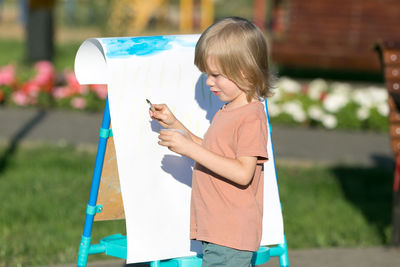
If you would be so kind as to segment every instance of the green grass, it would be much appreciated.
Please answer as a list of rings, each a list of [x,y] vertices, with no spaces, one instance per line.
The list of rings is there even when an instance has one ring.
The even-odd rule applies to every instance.
[[[299,167],[278,166],[277,170],[287,238],[289,247],[296,248],[351,246],[363,247],[389,244],[391,219],[392,187],[392,173],[386,170],[377,168],[338,167],[313,167],[309,168]]]
[[[24,57],[24,46],[23,42],[16,40],[0,39],[0,51],[2,51],[0,54],[0,66],[2,66],[6,65],[10,63],[19,63],[23,61]]]
[[[16,40],[0,39],[0,50],[3,53],[0,53],[0,67],[8,64],[13,63],[17,65],[22,70],[18,72],[29,70],[30,64],[26,63],[25,44],[23,41]],[[77,51],[81,43],[75,42],[68,43],[62,43],[64,44],[55,43],[54,64],[57,70],[57,71],[61,72],[66,68],[73,70],[75,57]]]
[[[15,144],[12,146],[0,146],[0,266],[25,266],[75,262],[83,227],[85,210],[89,194],[92,173],[96,152],[83,152],[69,146],[42,146],[28,147]],[[339,167],[308,167],[290,166],[280,164],[278,168],[279,187],[284,216],[285,228],[288,244],[290,249],[340,246],[345,247],[360,247],[385,245],[389,243],[390,229],[392,172],[376,168]],[[108,235],[118,233],[124,234],[124,220],[109,222],[98,222],[94,223],[92,243],[97,243],[99,239]],[[107,256],[91,255],[88,260],[98,260]]]
[[[31,148],[1,149],[0,160],[0,266],[12,266],[37,265],[41,264],[75,262],[78,248],[83,229],[85,210],[89,195],[91,179],[95,156],[94,153],[78,152],[70,147],[45,147]],[[99,222],[95,224],[93,232],[93,242],[97,242],[102,237],[117,233],[124,233],[124,221],[115,221],[111,222]]]

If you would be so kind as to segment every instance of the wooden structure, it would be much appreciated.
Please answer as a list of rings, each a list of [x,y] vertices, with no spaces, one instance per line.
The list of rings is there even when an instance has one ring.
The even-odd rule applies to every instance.
[[[399,36],[400,14],[400,1],[396,0],[340,0],[332,1],[310,0],[268,0],[271,14],[270,29],[272,33],[272,60],[279,66],[295,67],[332,70],[338,70],[380,72],[380,63],[373,50],[374,46],[378,40],[389,40],[394,36]]]
[[[137,0],[117,0],[111,1],[110,16],[108,22],[108,26],[111,32],[118,35],[125,34],[137,34],[143,31],[143,30],[147,25],[152,17],[157,11],[165,16],[166,11],[166,7],[167,1],[161,0],[149,0],[145,1]]]
[[[194,25],[195,19],[195,14],[199,12],[199,11],[195,12],[196,7],[200,1],[200,25],[202,31],[203,31],[214,22],[214,5],[212,0],[203,0],[199,1],[193,0],[180,0],[180,33],[192,33],[196,25]]]
[[[393,226],[392,239],[392,245],[396,246],[400,246],[400,42],[388,41],[390,42],[381,42],[377,47],[379,52],[383,70],[386,82],[386,86],[389,93],[389,97],[388,99],[390,111],[389,115],[390,129],[390,135],[391,137],[393,154],[396,162],[394,174],[393,195],[393,201],[392,222]]]
[[[169,1],[167,0],[149,0],[145,1],[141,0],[113,0],[111,3],[110,17],[108,21],[108,27],[113,34],[120,35],[136,35],[142,33],[150,21],[154,17],[167,17]],[[214,17],[214,5],[212,0],[180,0],[179,9],[179,28],[181,33],[192,33],[194,28],[195,14],[200,13],[200,24],[201,30],[204,30],[213,23]],[[195,9],[199,3],[200,7],[200,10]]]
[[[100,184],[99,192],[97,202],[98,205],[102,205],[102,213],[96,213],[94,217],[94,221],[112,220],[123,219],[125,218],[122,198],[117,165],[115,148],[114,143],[113,137],[108,137],[108,139],[104,157],[103,168],[102,168]]]

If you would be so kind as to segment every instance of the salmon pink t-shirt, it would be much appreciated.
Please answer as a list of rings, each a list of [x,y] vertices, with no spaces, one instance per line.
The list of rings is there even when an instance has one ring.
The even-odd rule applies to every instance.
[[[196,162],[193,172],[191,207],[191,224],[190,235],[191,239],[196,239],[240,250],[257,251],[261,242],[262,228],[263,196],[263,163],[268,159],[267,150],[267,141],[268,137],[267,124],[264,105],[260,102],[256,101],[229,111],[223,107],[216,113],[210,126],[204,137],[202,146],[215,153],[233,159],[244,156],[253,156],[258,158],[255,173],[249,185],[243,186],[234,183],[229,180],[214,173]]]

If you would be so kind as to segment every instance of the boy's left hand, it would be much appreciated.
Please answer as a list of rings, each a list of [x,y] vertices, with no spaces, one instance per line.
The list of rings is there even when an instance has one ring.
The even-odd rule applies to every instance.
[[[161,130],[159,136],[157,137],[161,140],[158,143],[159,145],[169,147],[167,148],[174,152],[185,156],[188,156],[190,151],[195,143],[194,142],[187,134],[184,134],[180,133],[182,132],[165,129],[166,130]]]

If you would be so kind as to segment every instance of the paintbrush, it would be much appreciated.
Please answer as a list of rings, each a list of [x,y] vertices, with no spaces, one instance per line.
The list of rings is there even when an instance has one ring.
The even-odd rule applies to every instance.
[[[150,105],[150,109],[152,112],[156,112],[156,111],[153,105],[150,101],[151,100],[146,99],[146,102]]]

